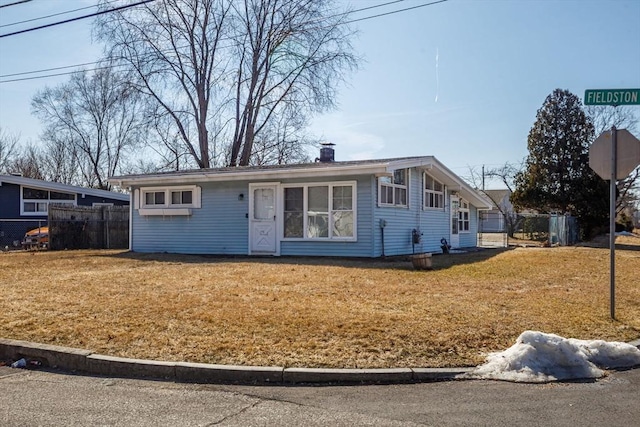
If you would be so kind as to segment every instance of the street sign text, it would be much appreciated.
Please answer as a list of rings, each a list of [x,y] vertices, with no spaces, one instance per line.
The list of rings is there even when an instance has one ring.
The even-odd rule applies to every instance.
[[[640,105],[640,89],[605,89],[601,90],[585,90],[584,105],[611,105],[615,106],[622,105]]]

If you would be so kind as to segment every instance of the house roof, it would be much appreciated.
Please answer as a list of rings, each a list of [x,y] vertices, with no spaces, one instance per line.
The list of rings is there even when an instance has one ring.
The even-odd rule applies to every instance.
[[[111,177],[109,181],[121,187],[126,187],[148,185],[167,185],[192,184],[200,182],[215,182],[259,179],[264,180],[272,180],[298,178],[334,178],[338,176],[370,174],[378,176],[390,175],[394,170],[413,167],[423,170],[453,190],[459,192],[461,196],[480,209],[490,209],[491,204],[470,186],[433,156],[410,157],[370,160],[327,162],[320,162],[284,165],[251,166],[215,168],[156,173],[152,174],[130,175]]]
[[[504,199],[505,197],[509,197],[511,193],[510,190],[506,189],[495,189],[491,190],[483,190],[483,191],[487,196],[493,200],[500,201]]]
[[[0,175],[0,187],[3,183],[7,183],[45,190],[61,192],[74,193],[102,198],[106,198],[124,201],[129,201],[129,194],[119,193],[104,190],[94,189],[71,185],[58,183],[35,179],[12,175]]]

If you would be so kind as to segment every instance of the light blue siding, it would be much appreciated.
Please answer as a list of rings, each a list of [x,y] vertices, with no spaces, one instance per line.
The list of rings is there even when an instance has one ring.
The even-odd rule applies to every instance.
[[[394,207],[378,206],[377,199],[377,182],[374,182],[372,188],[374,196],[374,208],[375,242],[374,257],[383,255],[382,233],[380,229],[380,221],[385,219],[386,225],[384,232],[384,256],[403,255],[424,252],[440,252],[440,238],[449,239],[449,209],[423,209],[422,172],[411,168],[410,173],[408,207]],[[421,235],[420,243],[413,245],[412,240],[412,232],[415,228]]]
[[[198,184],[202,189],[202,208],[192,210],[192,216],[140,216],[137,210],[133,208],[132,250],[142,252],[158,252],[204,254],[248,254],[248,182],[233,182],[231,183],[210,183]],[[245,196],[242,201],[237,199],[240,193]]]
[[[379,207],[377,203],[377,179],[372,175],[342,176],[333,179],[321,178],[311,179],[281,180],[281,184],[357,181],[357,241],[280,240],[280,255],[289,256],[378,257],[384,255],[391,256],[425,252],[441,252],[441,238],[449,240],[450,230],[449,192],[446,193],[445,209],[423,209],[423,193],[422,172],[412,169],[410,173],[409,193],[409,206],[405,208],[395,207]],[[247,255],[249,251],[249,180],[219,183],[200,183],[202,197],[201,208],[193,208],[191,216],[140,216],[137,209],[132,209],[132,250],[139,252],[158,252],[229,255]],[[476,245],[477,220],[477,209],[470,206],[470,233],[460,233],[460,247],[471,247]],[[412,245],[412,229],[420,230],[421,242]],[[383,252],[383,232],[380,226],[380,220],[386,221]],[[282,187],[277,197],[282,198]],[[239,194],[245,196],[240,200]]]
[[[469,232],[460,232],[460,247],[465,248],[478,246],[477,245],[478,215],[477,210],[474,206],[470,205],[469,214],[470,215]]]

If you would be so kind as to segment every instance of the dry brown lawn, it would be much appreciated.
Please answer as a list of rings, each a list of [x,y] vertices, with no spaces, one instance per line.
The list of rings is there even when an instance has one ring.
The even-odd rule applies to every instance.
[[[584,339],[629,340],[640,337],[640,238],[618,237],[616,321],[609,318],[609,249],[584,247],[493,249],[470,253],[434,256],[434,271],[414,271],[408,261],[352,260],[283,258],[269,259],[137,254],[117,251],[8,252],[0,254],[0,337],[89,349],[104,354],[126,357],[227,364],[297,367],[421,367],[470,366],[482,362],[484,353],[506,349],[523,330],[536,330]]]

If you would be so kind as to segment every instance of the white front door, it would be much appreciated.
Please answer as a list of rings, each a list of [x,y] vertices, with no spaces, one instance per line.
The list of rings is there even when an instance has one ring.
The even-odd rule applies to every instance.
[[[249,209],[250,207],[249,222],[249,236],[250,254],[277,254],[277,230],[276,217],[277,195],[277,184],[270,184],[266,185],[258,184],[250,184],[249,188],[250,192]]]
[[[459,206],[460,202],[458,196],[454,195],[450,196],[451,226],[450,240],[449,244],[450,244],[452,248],[457,248],[460,246],[459,233]]]

